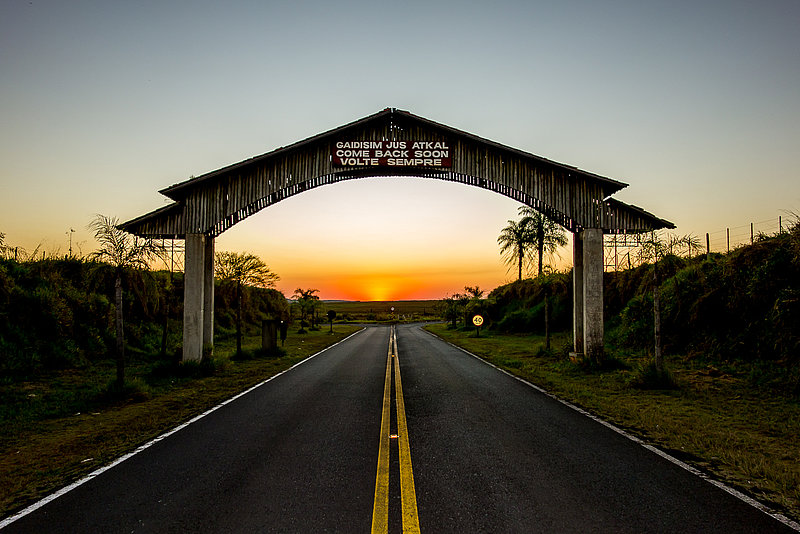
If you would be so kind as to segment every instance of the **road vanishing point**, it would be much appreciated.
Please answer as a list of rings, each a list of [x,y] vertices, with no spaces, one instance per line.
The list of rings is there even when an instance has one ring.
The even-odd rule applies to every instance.
[[[341,532],[516,533],[750,533],[795,532],[791,525],[780,521],[619,432],[424,331],[419,325],[370,326],[142,448],[138,452],[4,522],[3,533],[150,533]]]

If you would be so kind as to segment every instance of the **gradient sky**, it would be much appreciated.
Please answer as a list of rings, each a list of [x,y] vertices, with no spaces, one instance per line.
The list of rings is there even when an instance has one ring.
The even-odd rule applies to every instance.
[[[130,219],[167,204],[159,189],[393,107],[520,149],[631,184],[615,196],[677,223],[679,234],[715,232],[800,211],[800,4],[797,0],[695,1],[411,2],[61,2],[0,0],[0,229],[9,245],[66,253],[72,228],[75,251],[89,252],[95,245],[86,226],[96,212]],[[517,202],[469,186],[412,178],[375,178],[330,185],[288,199],[237,225],[219,238],[217,248],[258,253],[282,278],[279,287],[289,296],[296,287],[319,287],[323,298],[437,298],[474,284],[490,289],[514,277],[501,262],[495,238],[508,219],[516,217]]]

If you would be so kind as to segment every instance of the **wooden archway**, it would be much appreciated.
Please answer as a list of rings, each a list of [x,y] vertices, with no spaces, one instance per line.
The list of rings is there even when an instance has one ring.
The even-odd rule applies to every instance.
[[[320,186],[345,180],[378,176],[412,176],[459,182],[501,193],[543,213],[574,234],[574,351],[594,358],[603,354],[603,233],[641,233],[675,226],[641,209],[610,198],[627,184],[496,143],[397,109],[390,108],[332,130],[169,187],[159,192],[174,200],[172,204],[122,224],[120,228],[137,235],[158,238],[185,239],[185,276],[183,360],[198,360],[213,347],[214,262],[214,238],[238,222],[283,199]]]

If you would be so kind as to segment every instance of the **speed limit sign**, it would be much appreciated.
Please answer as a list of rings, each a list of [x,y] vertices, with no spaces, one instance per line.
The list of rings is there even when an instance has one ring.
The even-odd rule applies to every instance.
[[[475,315],[472,320],[473,324],[477,327],[479,327],[483,324],[484,320],[482,316],[480,315]]]

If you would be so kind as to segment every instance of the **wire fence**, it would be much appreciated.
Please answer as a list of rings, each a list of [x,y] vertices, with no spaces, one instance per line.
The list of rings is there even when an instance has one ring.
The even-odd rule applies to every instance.
[[[749,245],[765,237],[773,236],[789,230],[793,226],[800,223],[800,218],[790,215],[789,217],[779,216],[734,227],[729,227],[713,232],[709,232],[702,236],[689,236],[691,244],[680,251],[679,255],[691,257],[702,254],[719,253],[726,253],[738,247]],[[641,264],[643,260],[639,252],[641,247],[641,239],[647,239],[646,235],[615,235],[611,234],[605,236],[604,245],[604,265],[606,271],[615,271],[633,268]]]
[[[787,230],[792,223],[788,221],[781,215],[776,218],[768,219],[739,226],[726,228],[722,230],[707,233],[705,237],[706,241],[706,252],[727,252],[740,246],[752,244],[761,237],[774,235]]]

